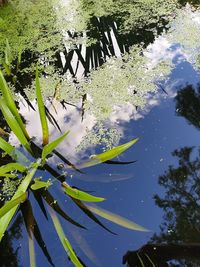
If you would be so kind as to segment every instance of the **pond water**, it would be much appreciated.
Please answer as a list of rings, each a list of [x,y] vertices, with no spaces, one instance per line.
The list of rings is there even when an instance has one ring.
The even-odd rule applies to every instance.
[[[66,180],[70,185],[95,195],[105,197],[106,201],[96,204],[101,208],[119,215],[144,227],[149,231],[131,231],[98,216],[102,223],[117,235],[108,232],[82,212],[69,197],[64,194],[59,182],[50,170],[38,170],[35,177],[41,177],[44,181],[51,179],[54,184],[47,189],[53,197],[49,202],[56,201],[65,212],[78,223],[85,226],[87,230],[75,226],[59,216],[63,229],[73,248],[84,266],[123,266],[122,260],[127,251],[137,251],[126,256],[130,266],[200,266],[200,209],[199,165],[200,95],[199,39],[200,25],[200,12],[187,5],[171,19],[169,28],[162,25],[145,32],[144,24],[137,30],[129,29],[126,34],[121,32],[120,25],[129,25],[130,21],[121,19],[118,12],[111,14],[102,14],[102,10],[96,11],[98,17],[91,16],[87,31],[80,29],[79,33],[71,31],[65,32],[66,38],[65,49],[59,53],[55,66],[59,71],[58,75],[67,76],[69,81],[77,86],[79,94],[75,95],[73,85],[69,88],[73,91],[61,102],[56,97],[56,91],[43,92],[47,113],[52,115],[49,123],[50,139],[53,140],[60,135],[59,126],[63,133],[67,130],[71,130],[66,139],[58,148],[59,153],[79,167],[80,160],[108,149],[114,145],[122,144],[139,137],[138,142],[113,160],[120,162],[137,161],[131,164],[103,164],[83,169],[84,173],[77,172],[64,163],[62,167],[60,157],[49,157],[48,164],[60,175],[67,172]],[[32,218],[30,204],[44,242],[38,243],[39,238],[37,230],[34,238],[36,261],[36,266],[74,266],[70,261],[60,242],[49,215],[47,220],[41,204],[40,193],[29,190],[28,202],[24,202],[12,221],[0,245],[0,266],[30,266],[29,247],[27,231],[23,218]],[[33,88],[25,71],[18,79],[26,78],[24,92],[29,98],[28,102],[22,92],[17,94],[18,107],[26,123],[27,130],[39,147],[42,134],[36,100],[31,96]],[[51,75],[47,72],[41,79],[41,85],[57,84],[58,80],[51,80]],[[16,136],[11,132],[7,138],[12,145],[20,146]],[[120,88],[128,88],[132,93],[133,101]],[[90,43],[86,47],[82,42],[86,35]],[[44,57],[40,57],[40,63],[50,65]],[[133,45],[144,42],[142,49]],[[62,5],[68,5],[71,1],[62,1]],[[67,95],[68,91],[63,91],[59,94]],[[49,211],[49,206],[45,204],[45,209]],[[54,92],[54,98],[49,98]]]

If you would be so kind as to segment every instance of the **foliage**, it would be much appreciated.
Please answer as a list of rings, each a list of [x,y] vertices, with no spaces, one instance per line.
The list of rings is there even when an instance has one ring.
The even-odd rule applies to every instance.
[[[161,239],[171,241],[185,241],[192,240],[198,242],[199,238],[198,231],[199,212],[200,208],[198,202],[200,198],[199,183],[199,171],[200,169],[199,156],[193,155],[193,148],[189,147],[185,147],[179,150],[175,150],[172,154],[178,158],[179,162],[179,166],[177,167],[169,166],[169,170],[162,176],[159,177],[159,184],[166,189],[165,197],[163,199],[157,195],[155,196],[156,204],[160,207],[164,209],[165,213],[166,223],[162,227],[162,232]]]
[[[120,29],[124,32],[128,32],[136,30],[143,27],[147,28],[153,24],[157,25],[157,24],[162,22],[162,19],[166,21],[171,17],[177,6],[177,1],[175,0],[159,1],[161,0],[141,0],[137,1],[131,0],[117,0],[119,1],[111,0],[105,1],[91,0],[93,1],[81,0],[82,5],[81,8],[86,13],[88,17],[96,16],[97,17],[110,16],[114,17],[114,21],[120,21],[121,23]]]
[[[25,0],[9,0],[7,5],[1,7],[0,12],[0,52],[2,59],[6,41],[8,39],[13,55],[13,57],[16,58],[20,49],[24,51],[28,50],[33,53],[37,53],[50,56],[59,48],[61,44],[62,36],[60,32],[57,27],[57,20],[54,7],[58,0],[52,1],[47,0],[43,1],[39,0],[35,1],[32,0],[28,2]]]
[[[188,61],[197,69],[199,65],[198,61],[198,57],[200,50],[199,45],[199,41],[198,37],[200,33],[200,20],[199,22],[200,14],[200,9],[192,7],[191,5],[187,4],[185,7],[180,9],[176,11],[176,17],[169,24],[169,29],[167,33],[162,35],[167,37],[168,41],[174,44],[178,44],[180,47],[187,60]]]
[[[37,172],[38,168],[48,170],[55,178],[59,180],[60,175],[48,165],[48,156],[54,153],[70,166],[78,170],[75,166],[66,159],[55,150],[56,148],[64,139],[68,135],[69,131],[49,143],[48,138],[48,126],[39,83],[38,70],[36,67],[36,82],[37,98],[42,128],[46,130],[43,133],[43,141],[44,147],[39,147],[30,139],[25,136],[22,129],[26,130],[24,125],[19,124],[15,117],[21,119],[12,97],[10,90],[1,74],[1,91],[3,95],[0,100],[0,107],[5,119],[7,123],[18,138],[21,144],[27,151],[32,158],[32,163],[27,157],[27,155],[12,146],[4,139],[0,138],[0,148],[10,155],[12,159],[16,163],[10,163],[4,166],[2,166],[0,170],[3,176],[7,175],[12,178],[13,171],[13,167],[17,168],[16,177],[19,181],[19,185],[10,200],[6,201],[4,205],[0,210],[0,241],[3,237],[6,230],[19,207],[21,209],[29,236],[29,243],[30,265],[35,267],[35,257],[33,235],[42,249],[49,262],[53,265],[52,261],[46,248],[36,221],[33,214],[30,202],[26,200],[27,196],[27,192],[30,188],[33,193],[37,191],[41,192],[40,196],[50,205],[49,212],[53,222],[56,231],[64,248],[67,252],[70,259],[76,266],[82,266],[71,246],[68,240],[65,236],[59,221],[52,209],[57,212],[67,220],[77,226],[84,228],[84,227],[72,219],[59,207],[57,203],[48,191],[48,187],[53,184],[49,181],[42,181],[36,177],[33,184],[31,183]],[[133,230],[146,231],[146,229],[132,222],[117,215],[101,209],[97,207],[85,206],[81,201],[96,202],[105,200],[104,198],[96,197],[73,187],[61,179],[60,181],[65,192],[75,203],[81,209],[93,220],[105,229],[109,230],[95,217],[94,212],[98,215],[122,226]],[[86,162],[80,163],[80,167],[91,166],[110,160],[132,146],[138,140],[136,139],[127,143],[95,156],[96,160],[93,158],[87,160]],[[43,205],[41,209],[46,216],[46,211]],[[22,164],[22,160],[26,162],[26,166]],[[26,213],[25,209],[29,210]],[[10,97],[3,97],[7,95]]]
[[[159,243],[177,244],[190,243],[194,243],[198,244],[200,241],[199,229],[200,213],[200,208],[199,204],[200,196],[199,176],[200,170],[200,160],[199,156],[200,150],[192,147],[186,147],[173,151],[172,155],[178,158],[178,166],[169,166],[169,169],[165,173],[165,174],[159,177],[159,184],[165,188],[165,195],[162,197],[158,195],[155,195],[156,204],[164,210],[164,221],[160,227],[161,232],[159,234],[155,234],[151,241]],[[186,266],[190,260],[186,260],[187,264],[185,265],[182,262],[181,266]]]
[[[200,130],[200,85],[199,87],[198,85],[196,90],[192,85],[187,85],[185,88],[178,90],[177,95],[175,99],[176,103],[176,114],[185,118],[189,124],[193,125],[195,127],[199,130]]]

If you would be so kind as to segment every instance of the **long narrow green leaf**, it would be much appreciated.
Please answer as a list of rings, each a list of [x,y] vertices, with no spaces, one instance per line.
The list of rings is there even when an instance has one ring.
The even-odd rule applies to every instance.
[[[84,162],[78,166],[76,167],[80,168],[84,168],[89,167],[102,163],[111,159],[117,156],[129,148],[138,141],[138,138],[135,139],[129,142],[113,148],[105,152],[98,155],[96,155],[89,159]]]
[[[8,154],[10,154],[8,155],[12,154],[15,148],[6,141],[1,137],[0,138],[0,148]]]
[[[36,94],[38,106],[40,117],[41,124],[43,136],[43,145],[45,145],[49,143],[49,133],[47,120],[46,116],[45,109],[42,97],[40,85],[38,71],[38,65],[36,65]]]
[[[40,230],[36,220],[34,216],[31,204],[29,200],[26,201],[26,202],[21,205],[20,210],[22,213],[26,227],[29,237],[30,238],[33,240],[34,240],[34,238],[44,254],[46,258],[51,265],[51,266],[55,267],[55,266],[52,261],[51,257],[49,253],[46,245],[44,241]],[[34,262],[34,257],[33,260],[29,259],[33,262]],[[34,253],[31,254],[34,255]]]
[[[6,102],[7,107],[8,107],[17,121],[20,126],[21,129],[28,140],[30,139],[30,138],[26,130],[25,126],[19,113],[10,90],[5,80],[1,71],[0,72],[0,90]]]
[[[137,256],[141,265],[141,267],[145,267],[145,266],[141,257],[140,257],[139,253],[136,253]]]
[[[43,149],[42,154],[42,160],[44,161],[48,154],[49,154],[62,142],[69,133],[69,131],[68,131],[62,135],[50,143],[46,145]]]
[[[31,153],[32,153],[31,148],[28,142],[28,140],[24,134],[18,122],[9,109],[6,104],[4,100],[2,99],[0,99],[0,108],[6,121],[11,129],[17,137],[21,144]]]
[[[1,209],[0,207],[0,218],[4,216],[7,213],[14,207],[17,205],[18,205],[26,200],[27,196],[27,193],[21,192],[21,194],[19,194],[19,196],[14,199],[7,201]]]
[[[32,166],[28,173],[23,180],[19,186],[17,190],[11,200],[13,200],[16,198],[23,192],[25,193],[35,173],[41,162],[40,158],[36,163],[32,164]],[[19,205],[17,205],[14,207],[1,218],[0,219],[0,242],[2,238],[3,237],[6,230],[17,209]]]
[[[0,136],[0,148],[6,152],[6,153],[12,157],[12,159],[18,162],[22,165],[23,164],[25,166],[29,166],[30,164],[30,162],[28,158],[20,151],[11,145],[6,141],[2,138]]]
[[[31,238],[29,235],[28,237],[29,251],[29,255],[30,267],[36,267],[35,251],[34,243],[32,235]]]
[[[129,220],[118,215],[105,210],[95,206],[90,206],[86,205],[87,208],[92,212],[110,221],[111,221],[116,224],[121,225],[121,226],[132,230],[143,231],[147,232],[148,230],[141,226]]]
[[[66,182],[63,182],[62,184],[64,188],[66,194],[76,199],[88,202],[100,202],[105,200],[105,198],[99,197],[94,196],[82,191],[75,188],[70,187]]]
[[[2,176],[8,172],[10,172],[14,170],[16,170],[20,172],[24,172],[26,169],[26,167],[18,163],[9,163],[0,167],[0,176]]]
[[[53,210],[52,211],[51,209],[50,214],[51,217],[56,231],[62,244],[70,259],[76,267],[83,267],[83,266],[80,262],[75,253],[71,245],[65,235],[61,225],[58,218]]]
[[[151,263],[152,267],[156,267],[156,266],[149,256],[147,256],[149,255],[145,253],[144,255],[146,256],[150,263]]]

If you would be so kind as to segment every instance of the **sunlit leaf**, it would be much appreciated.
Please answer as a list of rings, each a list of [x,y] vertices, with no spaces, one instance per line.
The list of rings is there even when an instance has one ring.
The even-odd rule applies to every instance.
[[[21,192],[21,194],[19,194],[19,196],[6,202],[2,208],[0,208],[0,218],[4,216],[7,213],[14,207],[17,205],[18,205],[26,200],[27,196],[27,193]]]
[[[36,94],[38,106],[40,117],[41,124],[43,136],[43,145],[45,145],[49,143],[49,133],[47,120],[46,116],[45,109],[42,97],[40,85],[38,71],[38,65],[36,65]]]
[[[100,202],[105,200],[105,198],[99,197],[94,196],[82,191],[75,188],[70,187],[67,183],[63,182],[62,184],[64,188],[66,194],[76,199],[88,202]]]
[[[16,198],[23,192],[25,193],[35,173],[41,162],[40,158],[30,169],[28,173],[22,181],[14,195],[11,200],[13,200]],[[17,209],[18,207],[18,205],[17,205],[14,207],[1,218],[0,219],[0,242],[3,237],[6,230]]]
[[[37,190],[43,188],[47,188],[52,185],[52,183],[49,179],[47,182],[41,181],[41,180],[40,178],[36,178],[34,179],[34,183],[35,184],[31,185],[31,189],[33,190]]]
[[[69,133],[69,131],[67,131],[67,132],[60,136],[56,139],[50,143],[45,146],[42,151],[42,160],[44,161],[48,154],[49,154],[62,142]]]
[[[129,220],[118,215],[100,208],[95,206],[87,206],[89,205],[85,206],[92,212],[108,220],[113,222],[114,223],[124,227],[132,230],[143,231],[148,231],[148,230],[141,226]]]
[[[23,132],[23,131],[20,126],[18,122],[9,109],[6,104],[4,100],[2,98],[0,101],[0,108],[7,123],[11,129],[17,137],[21,144],[31,153],[31,148],[26,137]]]
[[[15,148],[6,141],[1,137],[0,138],[0,148],[8,154],[10,155],[14,150]]]
[[[129,142],[119,146],[113,148],[109,150],[98,155],[95,155],[78,166],[78,168],[84,168],[93,166],[107,161],[117,156],[129,148],[138,141],[138,138],[135,139]]]
[[[36,267],[36,263],[35,252],[34,242],[33,238],[29,236],[28,238],[29,252],[29,257],[30,267]]]
[[[19,113],[15,103],[11,92],[5,80],[1,71],[0,72],[0,90],[2,94],[7,106],[12,113],[15,118],[20,126],[21,129],[28,140],[30,139],[30,138],[27,132],[21,117]]]
[[[10,172],[14,170],[16,170],[20,172],[24,172],[26,169],[26,167],[18,163],[9,163],[0,167],[0,176],[2,176],[8,172]]]
[[[70,243],[66,237],[63,230],[58,218],[55,213],[51,210],[50,214],[56,231],[63,246],[68,255],[68,256],[73,263],[76,267],[83,267],[83,266],[80,262],[75,253]]]

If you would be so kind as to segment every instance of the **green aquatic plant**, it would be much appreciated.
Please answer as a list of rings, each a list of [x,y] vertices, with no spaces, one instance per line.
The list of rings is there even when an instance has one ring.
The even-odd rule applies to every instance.
[[[65,219],[78,227],[85,228],[65,213],[49,192],[48,188],[54,184],[51,180],[45,181],[37,177],[37,171],[44,169],[48,171],[61,183],[64,193],[68,195],[75,204],[91,219],[105,229],[111,232],[108,228],[101,223],[95,214],[122,226],[132,230],[147,231],[145,228],[115,214],[102,209],[96,206],[89,206],[83,202],[101,202],[106,198],[94,196],[81,190],[69,185],[65,177],[50,167],[48,163],[48,157],[53,154],[57,155],[63,162],[68,164],[72,168],[80,172],[82,168],[93,166],[101,163],[106,162],[115,157],[136,143],[138,139],[135,139],[125,144],[119,146],[88,159],[81,162],[76,166],[62,156],[56,149],[59,144],[67,137],[69,130],[53,141],[49,142],[48,124],[45,111],[45,107],[43,103],[38,73],[38,67],[36,67],[36,91],[38,107],[43,135],[43,143],[41,147],[35,144],[26,131],[26,127],[22,120],[12,96],[11,92],[1,72],[0,73],[0,88],[1,92],[0,103],[0,108],[5,120],[19,141],[21,148],[12,146],[9,142],[0,137],[0,148],[11,157],[13,162],[0,167],[0,172],[1,178],[7,177],[18,180],[18,186],[9,201],[8,199],[0,210],[0,241],[1,241],[12,219],[20,208],[23,215],[29,236],[29,244],[30,266],[36,266],[33,237],[35,237],[43,252],[52,266],[54,266],[48,252],[36,221],[34,217],[30,202],[27,195],[27,191],[31,191],[36,198],[45,216],[46,210],[39,200],[42,199],[47,203],[49,214],[53,222],[54,227],[64,248],[67,252],[70,259],[76,267],[83,266],[73,249],[63,230],[56,213],[60,215]],[[61,175],[64,180],[60,179]]]

